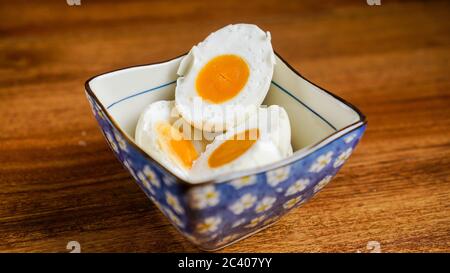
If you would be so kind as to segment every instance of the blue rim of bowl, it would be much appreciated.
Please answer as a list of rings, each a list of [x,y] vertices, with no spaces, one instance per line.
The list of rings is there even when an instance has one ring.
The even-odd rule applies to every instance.
[[[121,128],[111,116],[105,106],[99,100],[90,87],[89,83],[96,78],[108,74],[132,68],[154,65],[166,63],[184,56],[188,53],[182,54],[176,57],[167,60],[145,64],[134,65],[109,71],[93,76],[85,81],[85,89],[89,96],[93,98],[97,104],[113,125],[122,135],[127,141],[131,145],[145,158],[156,164],[166,172],[172,174],[181,185],[192,187],[203,186],[207,184],[226,182],[231,179],[253,175],[289,165],[305,157],[316,150],[317,148],[328,144],[328,140],[332,139],[337,135],[338,135],[352,127],[356,127],[349,131],[353,131],[367,124],[367,118],[357,107],[340,97],[312,82],[306,78],[275,51],[276,56],[292,71],[299,77],[347,106],[358,114],[359,119],[353,123],[338,130],[336,130],[331,134],[317,142],[302,149],[303,153],[299,154],[294,153],[293,155],[281,161],[264,166],[240,171],[230,174],[221,175],[216,178],[196,183],[187,181],[179,177],[157,161],[139,147]]]

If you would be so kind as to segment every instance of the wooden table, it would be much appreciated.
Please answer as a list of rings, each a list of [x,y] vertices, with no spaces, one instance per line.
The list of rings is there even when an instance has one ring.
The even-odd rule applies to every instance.
[[[450,6],[449,2],[381,1],[381,6],[368,6],[365,0],[333,1],[321,5],[318,1],[219,1],[213,7],[202,1],[181,1],[172,4],[167,1],[81,1],[81,6],[68,6],[64,0],[50,1],[2,1],[0,5],[0,169],[0,252],[66,252],[67,242],[74,240],[80,243],[82,252],[146,252],[199,251],[176,231],[139,189],[109,150],[89,109],[83,90],[84,81],[91,76],[115,68],[164,60],[184,53],[212,31],[232,22],[250,22],[272,32],[274,49],[308,78],[358,106],[369,118],[368,130],[357,150],[333,182],[313,200],[289,214],[271,227],[222,251],[231,252],[369,252],[368,246],[384,252],[421,252],[450,251]]]

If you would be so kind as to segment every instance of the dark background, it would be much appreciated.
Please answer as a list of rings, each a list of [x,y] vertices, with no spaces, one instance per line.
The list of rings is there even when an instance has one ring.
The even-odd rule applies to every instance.
[[[93,1],[81,0],[81,6],[68,6],[65,0],[43,1],[0,1],[0,252],[67,252],[66,244],[74,239],[80,243],[82,252],[145,252],[198,251],[177,232],[137,187],[109,150],[89,109],[83,90],[84,81],[93,75],[121,67],[164,60],[186,52],[213,31],[230,23],[246,22],[254,23],[271,32],[274,49],[306,77],[359,107],[368,116],[369,126],[361,144],[333,182],[313,200],[284,217],[273,226],[222,251],[229,252],[308,252],[312,251],[367,252],[368,241],[377,241],[384,252],[450,251],[450,49],[450,5],[448,1],[381,1],[381,6],[368,6],[365,0],[343,1],[252,1]]]

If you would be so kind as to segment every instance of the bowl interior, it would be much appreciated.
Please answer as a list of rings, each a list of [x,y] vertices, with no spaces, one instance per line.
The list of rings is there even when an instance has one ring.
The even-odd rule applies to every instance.
[[[273,79],[269,92],[263,104],[268,105],[276,104],[284,107],[288,113],[290,119],[292,131],[292,143],[294,152],[320,141],[336,132],[361,120],[361,115],[349,105],[306,80],[297,73],[277,55]],[[130,139],[134,139],[134,131],[140,114],[147,105],[158,100],[173,100],[177,76],[176,71],[183,56],[163,63],[132,67],[104,74],[96,77],[88,82],[90,88],[100,103],[115,121],[122,131],[128,135]]]

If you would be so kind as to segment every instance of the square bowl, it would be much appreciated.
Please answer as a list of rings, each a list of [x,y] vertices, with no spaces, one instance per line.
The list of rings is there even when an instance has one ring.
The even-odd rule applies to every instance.
[[[158,100],[173,100],[179,64],[184,55],[164,62],[137,66],[121,69],[96,76],[86,81],[85,88],[88,101],[109,146],[143,191],[178,230],[192,243],[205,250],[215,250],[224,247],[259,231],[273,223],[286,213],[304,203],[330,182],[349,157],[361,138],[367,124],[365,116],[354,106],[307,80],[288,64],[277,54],[275,67],[271,87],[263,104],[269,105],[276,104],[284,107],[289,115],[292,131],[292,142],[294,154],[290,157],[269,165],[225,175],[210,181],[194,184],[179,178],[142,150],[134,141],[134,131],[140,114],[147,105]]]

